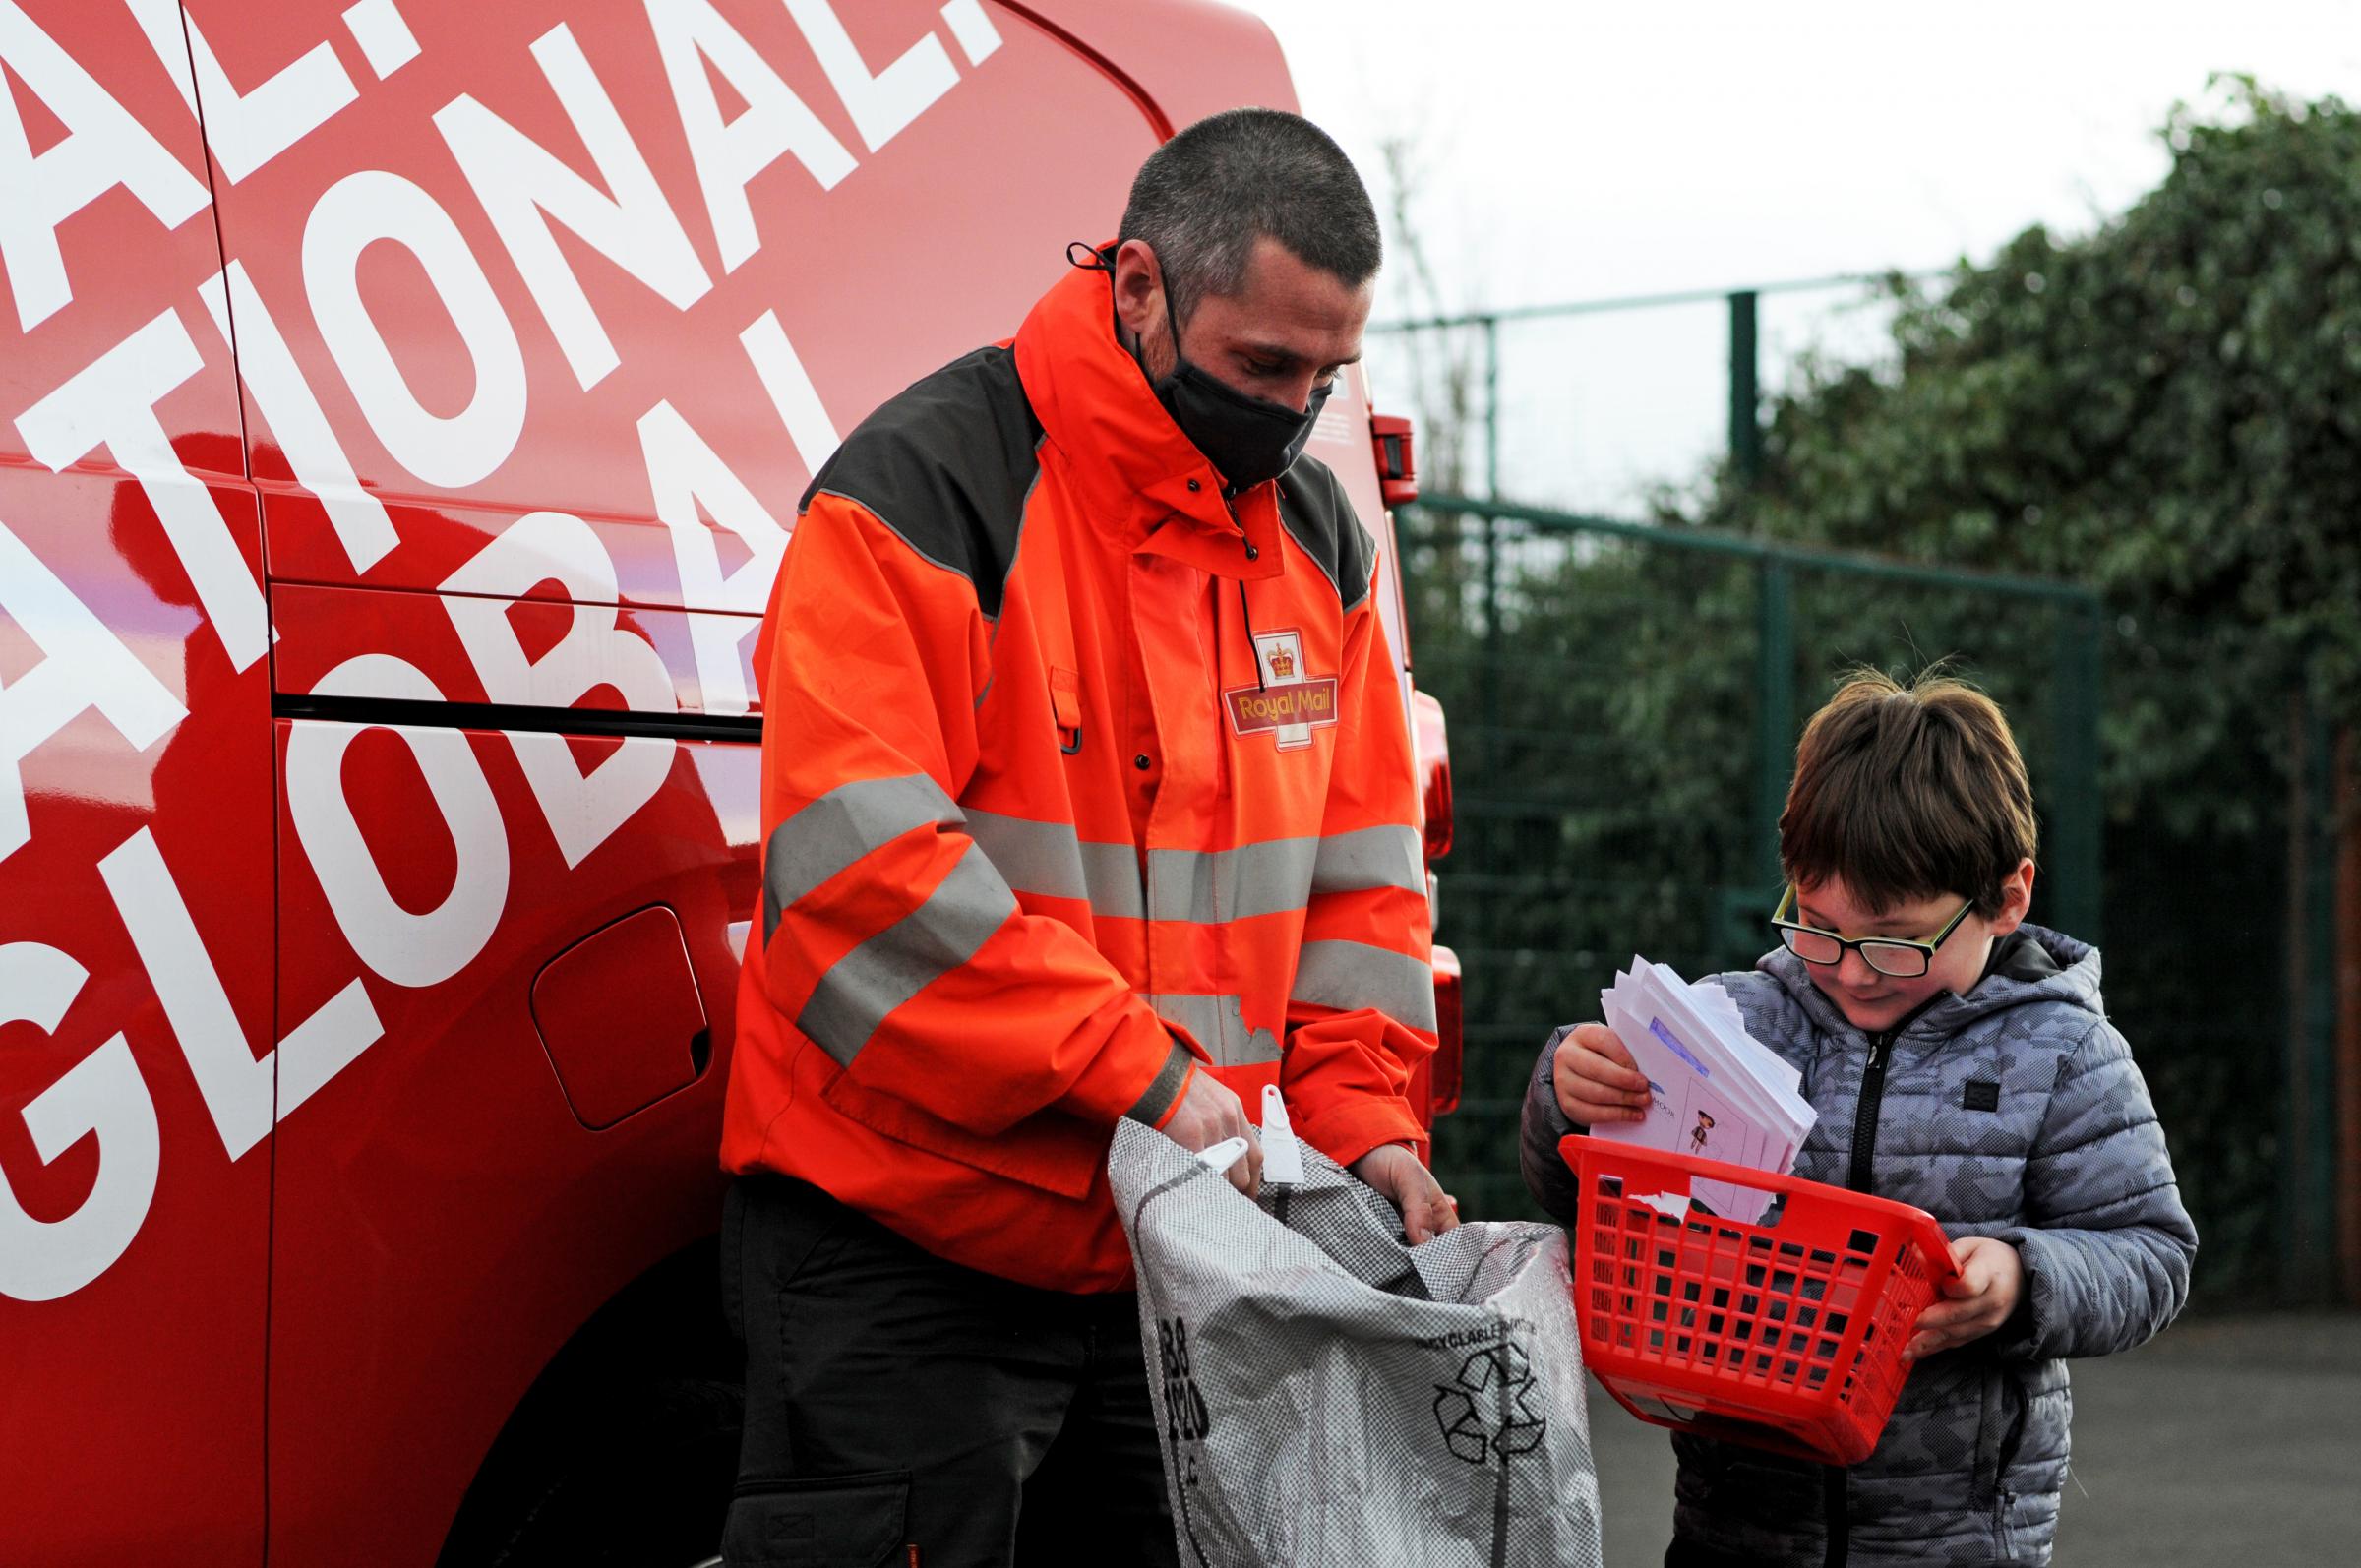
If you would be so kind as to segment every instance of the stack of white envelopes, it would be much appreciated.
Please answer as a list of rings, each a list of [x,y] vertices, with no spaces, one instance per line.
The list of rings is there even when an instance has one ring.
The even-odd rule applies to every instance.
[[[1749,1036],[1736,1004],[1711,980],[1690,985],[1668,966],[1636,958],[1602,995],[1604,1020],[1650,1081],[1651,1103],[1647,1118],[1593,1128],[1598,1137],[1786,1174],[1817,1115],[1800,1093],[1800,1072]],[[1699,1179],[1692,1183],[1692,1197],[1722,1216],[1755,1222],[1764,1206],[1763,1194],[1727,1183]]]

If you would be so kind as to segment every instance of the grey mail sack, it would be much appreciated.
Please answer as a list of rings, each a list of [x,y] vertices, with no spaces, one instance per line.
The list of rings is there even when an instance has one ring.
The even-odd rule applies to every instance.
[[[1113,1190],[1137,1267],[1142,1335],[1182,1565],[1188,1568],[1365,1568],[1369,1565],[1599,1565],[1601,1517],[1563,1232],[1544,1224],[1472,1222],[1413,1249],[1390,1203],[1304,1145],[1304,1180],[1249,1199],[1163,1134],[1122,1122],[1109,1155]]]

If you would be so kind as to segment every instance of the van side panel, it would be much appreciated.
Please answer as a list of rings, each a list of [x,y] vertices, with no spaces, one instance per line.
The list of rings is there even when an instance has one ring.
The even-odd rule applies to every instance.
[[[1241,102],[1294,103],[1261,24],[1196,0],[1118,7],[930,0],[0,0],[0,198],[15,218],[0,266],[0,1562],[258,1563],[288,1564],[430,1564],[476,1467],[537,1372],[604,1301],[716,1224],[718,1105],[758,855],[752,641],[802,489],[842,433],[903,385],[1016,325],[1076,241],[1107,239],[1156,129]],[[1367,510],[1366,431],[1325,421],[1316,445]],[[617,953],[663,969],[638,995],[599,971]]]
[[[398,0],[399,38],[377,6],[373,54],[335,0],[193,0],[188,11],[232,83],[253,84],[325,42],[352,94],[320,77],[320,124],[233,180],[219,146],[222,234],[236,280],[246,414],[270,558],[279,794],[279,1008],[299,1016],[359,986],[383,1031],[287,1123],[277,1152],[272,1297],[271,1551],[277,1564],[343,1563],[359,1538],[386,1564],[431,1562],[475,1469],[537,1371],[603,1301],[718,1222],[717,1118],[745,923],[756,902],[757,771],[751,645],[802,490],[836,440],[879,400],[973,345],[1006,335],[1062,267],[1066,239],[1103,240],[1154,137],[1135,105],[1054,36],[996,4],[575,4]],[[597,953],[677,919],[691,988],[583,1031],[584,952]],[[653,1102],[622,1116],[594,1085],[655,1085]],[[685,1043],[681,1019],[702,1012],[707,1038]]]
[[[1097,72],[998,5],[776,3],[596,6],[404,0],[400,12],[419,52],[381,81],[352,71],[358,99],[220,198],[224,237],[333,439],[333,456],[313,455],[313,477],[348,471],[390,524],[340,523],[298,470],[304,432],[281,417],[300,400],[250,379],[251,421],[273,577],[435,591],[515,516],[542,508],[583,518],[612,562],[621,602],[759,614],[769,571],[809,473],[870,407],[977,342],[1010,332],[1062,266],[1066,240],[1112,232],[1130,174],[1154,143],[1145,123]],[[306,39],[339,32],[338,9],[323,0],[195,0],[250,73]],[[943,12],[983,20],[973,61]]]
[[[151,41],[126,6],[0,4],[0,202],[11,242],[0,249],[0,1562],[53,1568],[142,1561],[252,1567],[262,1559],[265,1297],[276,1066],[284,1052],[270,986],[272,846],[267,656],[258,516],[244,474],[231,350],[200,295],[220,266],[197,120],[175,83],[189,68],[176,17]]]
[[[1100,0],[1017,0],[1013,8],[1055,30],[1135,89],[1174,131],[1211,114],[1234,107],[1258,106],[1301,112],[1297,94],[1275,36],[1259,17],[1219,0],[1166,0],[1154,5],[1109,5]]]

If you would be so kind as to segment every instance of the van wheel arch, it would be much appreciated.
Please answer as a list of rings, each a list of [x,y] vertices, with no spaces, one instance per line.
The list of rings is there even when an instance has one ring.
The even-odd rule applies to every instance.
[[[721,1529],[735,1476],[743,1406],[742,1354],[722,1315],[716,1237],[707,1236],[654,1265],[602,1306],[553,1357],[506,1422],[458,1507],[436,1568],[552,1568],[610,1563],[637,1568],[704,1568],[717,1562]]]

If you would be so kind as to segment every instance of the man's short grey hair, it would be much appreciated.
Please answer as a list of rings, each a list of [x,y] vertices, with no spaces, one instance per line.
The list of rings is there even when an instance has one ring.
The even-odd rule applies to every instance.
[[[1203,296],[1238,294],[1256,239],[1268,235],[1304,263],[1358,287],[1375,275],[1382,258],[1378,223],[1367,192],[1348,156],[1330,137],[1300,115],[1258,107],[1221,112],[1188,126],[1150,155],[1134,177],[1118,241],[1140,239],[1155,250],[1175,323],[1183,322]]]

